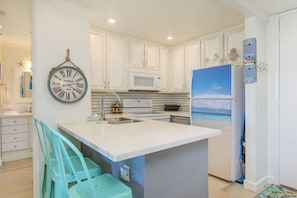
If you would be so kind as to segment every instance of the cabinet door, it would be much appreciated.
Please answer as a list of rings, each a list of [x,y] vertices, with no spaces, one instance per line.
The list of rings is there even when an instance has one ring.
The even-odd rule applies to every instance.
[[[224,61],[226,64],[241,65],[242,65],[243,61],[243,48],[244,32],[244,28],[242,27],[238,28],[237,28],[224,33]]]
[[[168,67],[169,53],[169,49],[164,47],[160,47],[160,70],[162,83],[161,90],[164,91],[168,91]]]
[[[218,34],[212,35],[201,40],[201,47],[202,67],[208,67],[215,66],[223,64],[223,34],[219,33],[221,34]]]
[[[127,90],[127,40],[124,38],[117,36],[112,35],[108,35],[107,38],[107,72],[106,70],[107,76],[107,88],[115,90]]]
[[[135,40],[130,40],[129,44],[130,56],[130,61],[129,61],[131,69],[132,68],[143,68],[145,64],[145,46],[144,42]]]
[[[171,71],[170,80],[171,78],[170,83],[171,91],[174,92],[185,92],[187,89],[185,82],[185,58],[184,53],[185,55],[184,45],[179,45],[174,48],[172,52],[172,66],[170,69]]]
[[[190,89],[191,82],[191,78],[192,70],[200,68],[201,56],[200,51],[201,53],[200,46],[200,41],[192,41],[194,42],[187,43],[185,46],[185,81],[187,85],[187,88]]]
[[[105,59],[105,34],[103,33],[91,33],[90,37],[91,55],[91,88],[94,89],[104,89],[105,87],[105,66],[106,68]]]
[[[146,43],[145,46],[145,68],[149,70],[155,70],[159,71],[160,70],[159,63],[159,46],[156,44],[150,43]]]

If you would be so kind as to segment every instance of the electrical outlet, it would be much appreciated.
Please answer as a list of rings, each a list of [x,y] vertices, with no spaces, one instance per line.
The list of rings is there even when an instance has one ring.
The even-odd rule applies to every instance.
[[[130,180],[130,170],[129,166],[125,165],[124,166],[120,168],[120,174],[122,179],[129,182]]]

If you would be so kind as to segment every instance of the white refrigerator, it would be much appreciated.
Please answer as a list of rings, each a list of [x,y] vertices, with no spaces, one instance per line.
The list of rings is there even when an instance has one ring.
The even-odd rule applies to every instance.
[[[231,65],[223,65],[219,66],[193,70],[192,74],[191,95],[191,124],[205,127],[221,129],[223,134],[209,139],[208,146],[208,160],[209,174],[230,181],[234,181],[243,175],[242,165],[240,161],[240,144],[244,121],[244,93],[243,72],[242,68]]]

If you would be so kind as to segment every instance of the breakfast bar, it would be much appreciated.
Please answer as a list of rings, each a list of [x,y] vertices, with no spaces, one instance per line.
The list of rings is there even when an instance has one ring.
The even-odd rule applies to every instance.
[[[131,180],[124,182],[131,187],[135,197],[142,197],[146,198],[157,197],[167,197],[176,198],[180,197],[195,198],[199,197],[204,198],[208,197],[208,138],[221,134],[220,130],[187,125],[150,120],[139,120],[131,119],[131,122],[119,123],[104,121],[84,121],[58,124],[58,128],[62,131],[73,137],[93,150],[97,152],[112,163],[126,163],[130,166]],[[111,172],[115,177],[119,178],[120,172]],[[137,190],[134,183],[138,184]]]

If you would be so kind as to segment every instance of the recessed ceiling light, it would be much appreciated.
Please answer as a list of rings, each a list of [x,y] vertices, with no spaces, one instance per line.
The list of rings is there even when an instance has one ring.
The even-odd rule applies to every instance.
[[[168,40],[172,40],[174,38],[172,36],[168,36],[167,39]]]
[[[0,26],[0,30],[2,28],[1,24]]]
[[[108,18],[108,23],[113,24],[117,23],[116,22],[116,20],[111,18],[109,20]]]

